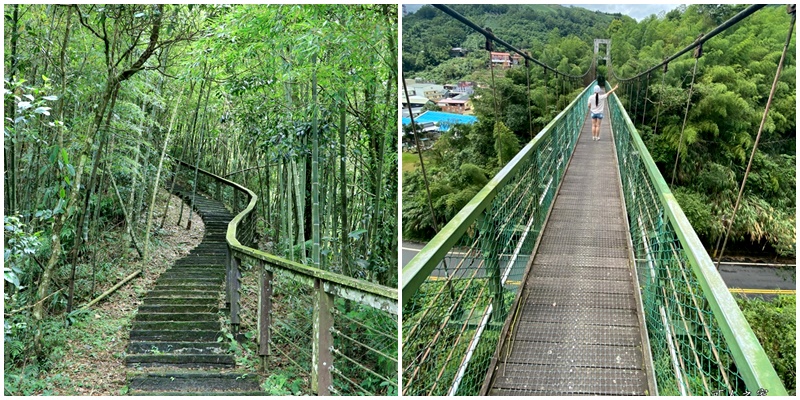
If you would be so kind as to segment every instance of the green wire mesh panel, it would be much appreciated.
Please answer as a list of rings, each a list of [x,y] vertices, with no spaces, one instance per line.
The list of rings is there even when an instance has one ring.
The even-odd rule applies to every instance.
[[[334,303],[333,315],[334,325],[332,329],[333,342],[333,384],[332,393],[352,395],[397,395],[398,391],[397,356],[398,352],[397,331],[397,316],[367,306],[338,298]]]
[[[403,395],[478,395],[497,345],[500,333],[547,214],[567,165],[585,117],[588,88],[560,114],[496,176],[470,202],[404,269],[403,316]],[[420,256],[431,252],[441,255],[424,260]],[[418,285],[416,289],[407,293],[407,288]],[[408,276],[406,271],[417,271]]]
[[[735,362],[735,353],[742,353],[740,342],[745,342],[749,326],[728,328],[728,338],[718,321],[740,310],[722,307],[733,300],[721,298],[730,295],[722,282],[722,290],[713,292],[704,290],[709,284],[706,277],[698,277],[697,259],[712,264],[702,246],[689,246],[681,238],[695,236],[687,220],[683,225],[675,222],[686,218],[681,212],[678,216],[664,205],[669,191],[617,98],[609,102],[620,170],[639,282],[652,355],[653,370],[660,395],[704,395],[757,393],[761,388],[754,384],[746,384],[744,369],[753,370],[755,366]],[[754,336],[749,345],[757,347],[756,356],[767,358]],[[765,376],[762,381],[771,380],[769,367],[763,370],[748,373]],[[774,394],[785,393],[779,382],[770,389]],[[714,312],[713,305],[726,311]],[[732,343],[730,337],[740,338]]]

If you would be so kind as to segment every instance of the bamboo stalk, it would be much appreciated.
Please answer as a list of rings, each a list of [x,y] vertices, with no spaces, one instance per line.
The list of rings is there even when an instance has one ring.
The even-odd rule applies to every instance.
[[[142,270],[137,270],[99,296],[85,305],[78,308],[81,309],[86,309],[92,306],[98,302],[111,294],[141,273],[142,273]]]

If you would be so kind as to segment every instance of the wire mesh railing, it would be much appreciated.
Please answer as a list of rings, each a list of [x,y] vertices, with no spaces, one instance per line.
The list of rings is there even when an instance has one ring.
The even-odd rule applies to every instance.
[[[471,395],[479,392],[498,342],[499,335],[558,188],[583,125],[590,85],[506,165],[403,269],[403,395]]]
[[[385,395],[398,393],[398,360],[397,335],[398,293],[396,289],[315,268],[285,259],[258,249],[254,208],[258,197],[247,188],[178,160],[182,167],[177,180],[193,184],[197,180],[197,192],[220,201],[235,215],[228,228],[227,237],[229,252],[226,268],[226,299],[230,312],[231,331],[238,333],[242,270],[258,274],[257,335],[258,353],[266,361],[268,357],[278,358],[281,364],[290,365],[295,373],[305,378],[313,392],[322,395],[332,394],[355,395]]]
[[[614,95],[609,102],[619,165],[646,325],[649,338],[656,384],[660,395],[720,395],[767,394],[786,395],[786,391],[762,348],[660,173],[618,98]]]

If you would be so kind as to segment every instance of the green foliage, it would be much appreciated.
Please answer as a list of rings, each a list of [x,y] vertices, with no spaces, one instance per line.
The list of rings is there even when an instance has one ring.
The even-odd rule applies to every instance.
[[[781,295],[770,301],[765,301],[758,298],[751,299],[737,298],[737,303],[742,310],[748,322],[765,351],[788,393],[792,396],[796,395],[797,366],[796,361],[796,296],[787,296]]]
[[[497,122],[494,129],[495,143],[495,150],[497,154],[499,165],[504,165],[512,159],[515,154],[519,151],[520,147],[518,139],[502,122]]]
[[[12,216],[4,215],[4,238],[5,242],[4,251],[4,280],[12,285],[15,290],[10,293],[14,293],[27,287],[20,282],[24,282],[23,276],[29,264],[41,245],[41,232],[29,233],[25,232],[25,224],[23,224],[18,216]],[[9,291],[5,291],[4,296],[7,306],[9,303]]]
[[[680,156],[673,191],[706,247],[711,248],[724,230],[721,220],[729,219],[749,160],[785,38],[789,20],[784,8],[769,6],[705,43],[703,57],[699,60],[692,99],[687,98],[695,60],[687,55],[671,62],[665,76],[660,72],[651,74],[649,89],[644,79],[629,100],[624,90],[619,93],[636,125],[644,123],[639,129],[650,152],[668,182],[672,180],[672,170],[679,148]],[[796,255],[796,155],[795,105],[796,100],[794,42],[792,42],[748,178],[744,195],[732,229],[729,249],[756,249],[786,257]],[[669,13],[663,18],[648,18],[640,22],[625,20],[610,27],[615,74],[621,77],[631,76],[687,45],[693,37],[716,26],[715,22],[741,8],[693,5]],[[641,98],[646,93],[652,103],[643,116],[641,104],[634,105],[637,89]],[[687,102],[689,107],[682,143],[679,143]]]
[[[290,379],[290,377],[284,374],[271,374],[264,382],[262,385],[262,389],[270,395],[273,396],[282,396],[297,395],[301,394],[302,383],[297,379]]]

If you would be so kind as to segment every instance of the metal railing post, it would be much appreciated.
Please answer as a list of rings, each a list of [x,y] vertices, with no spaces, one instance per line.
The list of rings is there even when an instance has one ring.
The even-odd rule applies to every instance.
[[[314,313],[312,360],[312,377],[311,382],[312,390],[319,395],[329,395],[332,384],[332,375],[333,361],[331,349],[333,345],[333,339],[331,330],[333,326],[333,318],[331,310],[333,306],[333,296],[324,291],[324,284],[321,279],[317,278],[314,285],[316,291]]]
[[[266,269],[266,264],[263,260],[259,260],[258,263],[261,274],[259,297],[258,332],[259,332],[258,341],[259,348],[258,353],[262,361],[262,371],[266,371],[266,364],[267,358],[270,354],[270,350],[272,314],[272,296],[273,290],[272,283],[273,275],[272,271]]]
[[[240,322],[239,315],[239,301],[240,275],[239,268],[242,260],[238,257],[234,256],[231,259],[231,267],[229,270],[229,282],[230,317],[232,333],[237,335]]]

